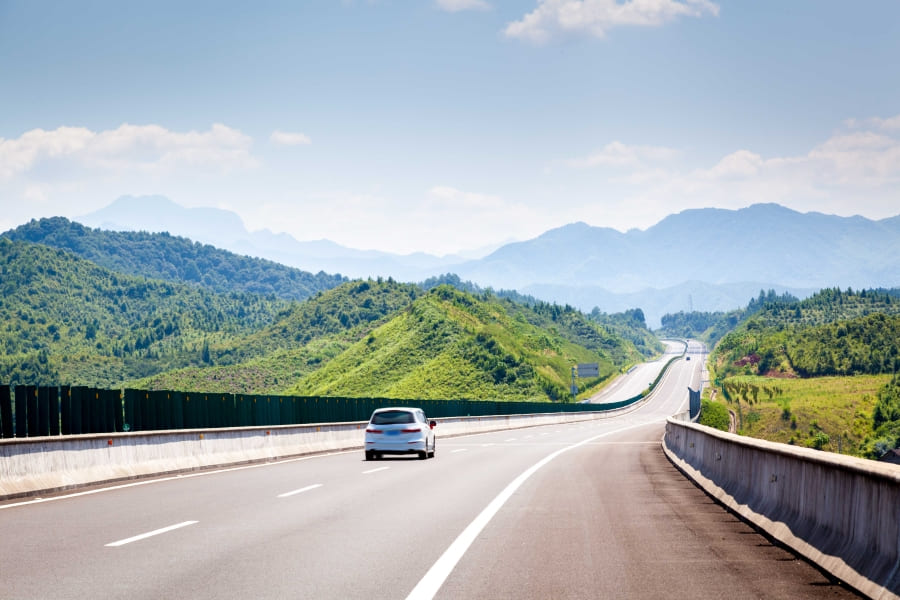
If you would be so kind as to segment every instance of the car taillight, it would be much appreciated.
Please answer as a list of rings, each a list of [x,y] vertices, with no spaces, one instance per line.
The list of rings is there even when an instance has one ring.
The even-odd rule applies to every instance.
[[[417,427],[413,427],[415,428],[406,428],[402,430],[402,433],[417,433],[421,431],[421,428]]]
[[[379,429],[371,428],[367,428],[366,431],[366,433],[380,434],[384,432],[383,431]]]

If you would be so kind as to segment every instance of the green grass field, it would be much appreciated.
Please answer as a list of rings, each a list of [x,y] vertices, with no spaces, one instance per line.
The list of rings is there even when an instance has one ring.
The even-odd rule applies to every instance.
[[[789,379],[746,376],[729,377],[720,382],[727,394],[717,393],[716,401],[721,402],[736,414],[736,425],[739,434],[771,441],[817,448],[833,452],[862,456],[864,445],[872,435],[872,415],[879,388],[890,380],[890,375],[862,375],[849,377],[825,377],[805,379]]]

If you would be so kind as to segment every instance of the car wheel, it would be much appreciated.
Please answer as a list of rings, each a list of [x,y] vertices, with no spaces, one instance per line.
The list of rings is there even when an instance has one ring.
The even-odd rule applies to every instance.
[[[374,460],[374,453],[370,451],[366,451],[365,454],[365,459],[366,461],[370,461]]]
[[[424,451],[418,452],[418,457],[420,460],[424,460],[427,459],[428,455],[427,449]]]
[[[432,444],[431,452],[430,453],[430,457],[433,458],[435,457],[436,447],[436,439],[435,439]]]

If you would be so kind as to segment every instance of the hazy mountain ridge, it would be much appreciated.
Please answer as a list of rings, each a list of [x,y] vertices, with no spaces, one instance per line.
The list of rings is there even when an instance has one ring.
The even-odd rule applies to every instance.
[[[596,286],[618,294],[671,287],[693,280],[719,285],[757,281],[788,288],[859,287],[890,286],[900,281],[900,218],[873,221],[862,217],[842,217],[813,213],[802,214],[775,204],[757,204],[741,210],[695,209],[669,216],[645,231],[633,230],[623,234],[614,230],[577,223],[548,231],[534,240],[508,245],[487,257],[457,267],[458,275],[482,284],[489,278],[494,286],[524,289],[537,285]]]
[[[308,271],[338,274],[353,278],[388,277],[409,281],[421,280],[449,265],[457,264],[466,260],[460,256],[439,257],[420,252],[408,255],[398,255],[380,251],[349,248],[328,240],[299,241],[287,233],[274,233],[268,230],[250,232],[237,214],[226,210],[214,208],[186,208],[162,196],[123,196],[105,208],[79,217],[78,221],[86,225],[109,230],[130,231],[166,232],[237,253],[270,260]]]
[[[87,224],[132,228],[175,223],[187,237],[315,272],[322,271],[358,277],[390,276],[403,281],[417,281],[452,272],[485,288],[517,290],[549,302],[568,303],[584,311],[618,312],[641,307],[651,328],[658,326],[663,314],[685,310],[729,310],[743,306],[762,289],[788,292],[802,298],[826,287],[874,288],[900,286],[900,216],[875,221],[862,217],[841,217],[819,213],[800,213],[776,204],[758,204],[738,210],[708,208],[693,209],[670,215],[649,229],[624,232],[579,222],[550,230],[532,240],[510,243],[477,260],[419,254],[406,256],[345,248],[327,240],[299,242],[289,235],[246,231],[236,214],[209,222],[221,223],[211,232],[190,215],[200,215],[160,197],[130,198],[125,197],[103,210],[84,217]],[[147,205],[133,214],[144,214],[148,206],[168,214],[167,220],[128,221],[128,207]]]

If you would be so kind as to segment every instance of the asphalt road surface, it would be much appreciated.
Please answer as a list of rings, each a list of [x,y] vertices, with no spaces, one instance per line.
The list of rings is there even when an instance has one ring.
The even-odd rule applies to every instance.
[[[0,598],[387,598],[771,598],[845,598],[853,594],[741,523],[686,480],[665,458],[660,448],[664,417],[682,410],[702,360],[676,361],[651,401],[627,415],[588,422],[442,439],[438,428],[437,458],[425,461],[407,457],[366,463],[360,451],[142,482],[31,501],[0,504]]]
[[[662,370],[667,362],[674,357],[684,354],[686,349],[684,343],[672,341],[663,341],[666,348],[664,354],[657,359],[636,365],[626,374],[619,376],[602,390],[585,402],[600,404],[624,401],[634,397],[646,390]],[[700,343],[691,341],[688,347],[695,352],[699,352],[704,348]]]

